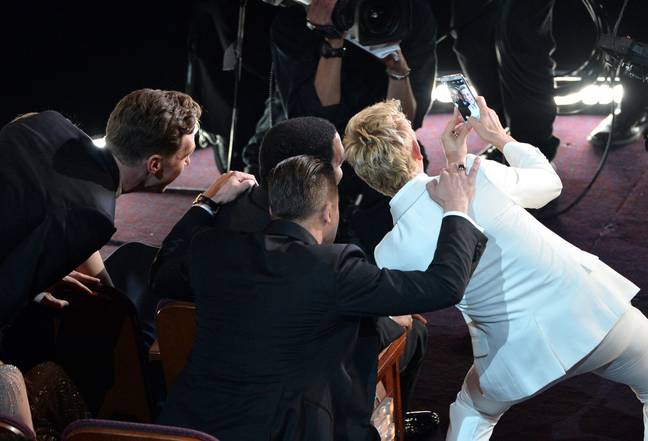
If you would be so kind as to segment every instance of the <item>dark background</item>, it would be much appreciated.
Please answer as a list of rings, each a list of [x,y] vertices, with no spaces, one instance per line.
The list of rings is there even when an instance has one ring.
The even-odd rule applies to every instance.
[[[4,125],[18,114],[47,109],[57,109],[78,124],[90,135],[101,135],[109,113],[118,99],[135,89],[144,87],[185,90],[187,70],[187,37],[191,22],[193,2],[179,2],[171,3],[133,0],[95,2],[61,1],[51,2],[15,1],[3,2],[0,31],[0,55],[2,62],[0,125]],[[256,0],[249,0],[245,50],[244,95],[241,103],[242,139],[247,139],[260,112],[267,88],[267,73],[269,66],[267,30],[275,8]],[[594,40],[593,28],[579,0],[561,0],[556,2],[555,26],[558,49],[555,55],[560,70],[574,69],[587,58]],[[452,39],[448,38],[438,46],[439,72],[453,72],[459,69],[451,49]],[[439,36],[448,30],[450,1],[431,1],[439,23]],[[238,1],[233,0],[214,0],[224,5],[224,21],[233,33],[236,27]],[[229,100],[232,95],[232,73],[221,75],[218,86]],[[228,125],[230,109],[209,109],[209,103],[202,102],[208,109],[205,118],[223,118]],[[610,12],[618,8],[618,1],[610,1]],[[214,54],[219,54],[216,40]]]

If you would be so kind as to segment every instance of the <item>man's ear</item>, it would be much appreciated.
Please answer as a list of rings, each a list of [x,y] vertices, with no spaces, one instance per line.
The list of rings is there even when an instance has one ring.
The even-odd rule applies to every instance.
[[[155,176],[161,178],[163,170],[162,169],[162,158],[160,154],[155,154],[148,157],[146,161],[146,167],[147,173]]]
[[[412,157],[416,160],[423,160],[423,156],[420,149],[420,146],[417,140],[415,138],[413,139],[412,140]]]
[[[328,224],[332,222],[333,220],[333,206],[332,202],[327,200],[321,210],[321,219],[324,224]]]

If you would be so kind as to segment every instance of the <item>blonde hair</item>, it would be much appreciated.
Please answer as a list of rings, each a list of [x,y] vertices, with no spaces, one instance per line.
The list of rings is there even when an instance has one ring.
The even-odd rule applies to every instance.
[[[410,123],[402,112],[399,100],[389,100],[378,103],[366,108],[351,118],[346,128],[343,142],[345,149],[346,160],[351,164],[358,176],[370,186],[379,192],[388,196],[393,196],[410,180],[411,176],[416,170],[416,163],[412,156],[412,141],[409,135]]]

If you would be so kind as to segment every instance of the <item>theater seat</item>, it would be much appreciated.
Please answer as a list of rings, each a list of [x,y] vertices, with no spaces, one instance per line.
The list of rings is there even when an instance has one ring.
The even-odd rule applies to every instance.
[[[399,338],[395,340],[379,354],[377,380],[384,387],[387,397],[391,397],[393,401],[393,418],[397,440],[404,440],[403,410],[401,397],[400,376],[400,368],[399,361],[405,350],[407,334],[403,333]]]
[[[18,421],[12,418],[0,415],[0,440],[6,440],[11,441],[15,440],[19,441],[23,440],[36,441],[36,434],[29,428]]]
[[[150,385],[146,374],[146,366],[145,351],[141,332],[134,305],[124,293],[113,288],[104,287],[97,290],[94,295],[64,289],[56,292],[55,296],[69,301],[69,306],[61,310],[55,352],[55,361],[62,366],[79,390],[92,414],[102,418],[126,419],[131,421],[150,422],[153,417],[153,410]]]
[[[92,419],[86,419],[73,422],[66,428],[62,436],[62,441],[218,441],[216,438],[203,432],[179,427],[106,420]]]
[[[191,302],[164,300],[158,305],[156,315],[156,326],[158,338],[159,358],[162,364],[167,391],[169,391],[187,362],[194,342],[196,329],[195,322],[195,305]]]

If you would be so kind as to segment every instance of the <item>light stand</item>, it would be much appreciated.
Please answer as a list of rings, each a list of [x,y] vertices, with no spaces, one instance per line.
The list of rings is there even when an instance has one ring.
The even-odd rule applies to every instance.
[[[242,55],[244,32],[245,19],[247,0],[240,0],[237,35],[236,45],[234,49],[235,53],[235,67],[234,72],[235,76],[234,81],[234,93],[232,109],[231,125],[229,137],[229,141],[227,158],[226,171],[230,171],[231,167],[231,162],[234,145],[238,113],[238,104],[239,86],[241,78],[242,68]]]

